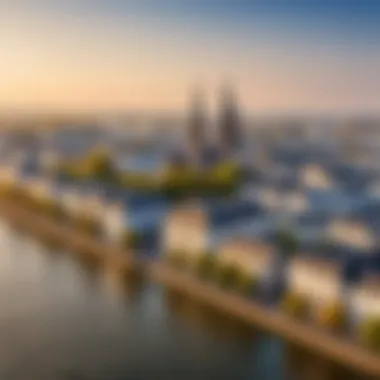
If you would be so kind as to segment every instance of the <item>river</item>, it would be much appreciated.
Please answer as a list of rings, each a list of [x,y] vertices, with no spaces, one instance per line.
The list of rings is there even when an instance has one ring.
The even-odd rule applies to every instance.
[[[294,380],[361,379],[296,348],[287,345],[277,338],[252,329],[204,307],[194,301],[166,291],[158,286],[144,283],[138,279],[127,279],[113,269],[97,268],[79,261],[75,255],[50,250],[31,238],[11,230],[4,222],[0,221],[0,380],[101,380],[184,379],[211,380],[222,379]]]

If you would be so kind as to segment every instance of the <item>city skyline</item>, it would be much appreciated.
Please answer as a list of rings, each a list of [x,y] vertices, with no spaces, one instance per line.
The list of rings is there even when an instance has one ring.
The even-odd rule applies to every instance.
[[[3,58],[0,64],[0,110],[15,109],[24,111],[47,110],[69,111],[130,110],[186,110],[190,88],[200,83],[213,109],[219,84],[227,77],[239,91],[239,103],[249,112],[364,112],[379,113],[380,79],[377,69],[380,63],[380,53],[377,48],[377,38],[380,27],[377,22],[380,11],[380,6],[370,1],[354,2],[330,1],[306,2],[224,1],[128,1],[66,1],[16,0],[0,6],[0,21],[6,31],[0,37]]]

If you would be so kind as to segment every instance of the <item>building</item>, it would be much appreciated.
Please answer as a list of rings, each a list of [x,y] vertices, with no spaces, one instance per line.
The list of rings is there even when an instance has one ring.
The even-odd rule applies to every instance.
[[[142,236],[144,248],[150,248],[158,246],[158,236],[160,223],[164,220],[166,213],[168,212],[169,206],[165,198],[146,194],[132,193],[119,193],[110,197],[110,193],[105,200],[103,223],[105,232],[105,237],[109,242],[116,243],[120,242],[124,234],[129,232],[138,234]]]
[[[290,291],[303,296],[310,304],[311,312],[314,316],[322,306],[334,302],[338,302],[341,298],[343,286],[342,275],[342,268],[337,262],[319,258],[305,254],[300,254],[291,260],[287,269],[287,275],[288,287]]]
[[[378,238],[376,232],[368,222],[364,219],[353,217],[337,217],[328,224],[326,231],[326,238],[334,244],[353,249],[356,249],[363,252],[373,251],[378,245]]]
[[[331,190],[335,188],[336,184],[334,180],[330,175],[327,170],[325,170],[322,166],[315,164],[308,164],[303,166],[303,167],[300,171],[300,183],[305,189],[314,190]]]
[[[260,282],[266,277],[275,259],[275,250],[273,246],[267,243],[262,242],[257,239],[235,238],[223,244],[218,247],[218,261],[223,264],[230,265],[236,265],[240,267],[242,271],[256,279]]]
[[[241,146],[242,143],[241,128],[237,106],[235,97],[232,88],[228,86],[221,89],[220,105],[218,125],[219,141],[219,145],[223,155],[234,155]]]
[[[350,311],[353,318],[354,322],[359,323],[369,318],[373,317],[380,318],[380,277],[377,273],[376,275],[369,275],[365,276],[361,282],[351,287],[349,294],[349,301]]]
[[[249,222],[254,218],[261,214],[262,210],[254,203],[246,200],[229,199],[227,200],[210,200],[205,202],[199,201],[187,203],[175,209],[168,214],[163,224],[162,239],[162,248],[165,254],[175,251],[180,251],[185,252],[193,257],[197,257],[215,247],[221,235],[225,235],[226,230],[230,232],[236,231],[235,226],[241,227],[242,222]]]
[[[206,125],[206,119],[203,94],[202,94],[201,90],[196,90],[193,96],[189,120],[188,124],[186,140],[187,144],[187,149],[189,156],[191,162],[197,163],[201,158],[202,153],[204,148],[206,144],[206,133],[205,129]]]

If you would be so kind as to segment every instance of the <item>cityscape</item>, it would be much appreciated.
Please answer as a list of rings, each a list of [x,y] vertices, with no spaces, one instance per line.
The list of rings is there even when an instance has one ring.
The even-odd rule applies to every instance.
[[[41,76],[41,93],[26,79],[24,92],[17,93],[18,77],[9,70],[9,94],[0,92],[0,147],[0,297],[0,355],[0,379],[102,379],[165,378],[302,380],[317,379],[378,379],[380,375],[380,123],[379,105],[371,98],[380,88],[370,70],[378,57],[368,58],[368,71],[358,67],[357,77],[350,76],[351,65],[334,72],[330,85],[325,75],[326,98],[306,95],[317,92],[319,74],[316,70],[303,99],[296,94],[297,85],[289,86],[289,97],[265,95],[265,85],[258,88],[263,100],[260,111],[251,106],[253,91],[232,62],[239,55],[250,62],[243,44],[252,42],[244,38],[239,46],[238,32],[225,24],[237,53],[233,58],[226,35],[206,34],[211,41],[226,42],[214,48],[228,60],[230,56],[233,75],[220,74],[218,80],[199,80],[194,73],[186,85],[168,83],[161,88],[159,77],[146,93],[146,106],[139,108],[140,91],[125,97],[116,85],[125,88],[124,78],[116,78],[113,95],[96,97],[84,83],[95,75],[113,83],[112,71],[93,66],[78,86],[88,89],[88,95],[58,91],[62,78],[57,78],[57,91],[46,97],[45,74]],[[251,5],[237,0],[216,8],[198,4],[178,10],[177,6],[163,0],[161,12],[152,2],[128,7],[112,0],[109,6],[67,3],[63,8],[36,1],[31,10],[21,0],[19,5],[5,7],[16,50],[15,16],[37,23],[55,15],[57,22],[77,27],[75,12],[88,12],[76,48],[88,38],[87,32],[103,31],[105,40],[98,43],[106,50],[108,39],[122,32],[112,23],[149,17],[152,11],[165,35],[164,20],[179,33],[178,39],[196,38],[198,45],[189,44],[187,49],[201,49],[204,21],[233,21],[245,25],[245,15],[259,13],[275,29],[272,21],[300,14],[318,23],[319,12],[326,17],[326,29],[341,13],[344,31],[367,39],[359,44],[363,50],[371,43],[371,34],[365,37],[348,22],[357,14],[357,23],[372,21],[373,12],[380,15],[380,9],[366,2],[351,7],[340,3],[307,9],[278,6]],[[186,34],[185,18],[198,17],[199,31]],[[132,61],[131,75],[154,78]],[[307,104],[302,112],[296,112],[289,99],[293,96],[295,104]],[[50,56],[50,36],[39,41]],[[181,65],[172,64],[173,80],[182,72]],[[364,97],[359,92],[364,82],[373,84]],[[337,63],[349,53],[338,52],[330,60]],[[348,87],[356,94],[341,106]],[[157,55],[165,67],[161,44],[157,41]],[[76,83],[75,65],[67,73],[72,76],[71,90]],[[304,72],[317,68],[305,59]],[[109,47],[112,58],[127,62]],[[330,39],[340,36],[335,24]],[[60,24],[52,29],[58,42]],[[154,24],[142,30],[158,33]],[[271,99],[279,106],[267,111]],[[350,81],[351,85],[339,87],[340,81]],[[26,102],[28,90],[36,96]],[[309,102],[319,106],[310,112]],[[275,83],[281,94],[282,81]],[[112,65],[110,56],[103,63]]]

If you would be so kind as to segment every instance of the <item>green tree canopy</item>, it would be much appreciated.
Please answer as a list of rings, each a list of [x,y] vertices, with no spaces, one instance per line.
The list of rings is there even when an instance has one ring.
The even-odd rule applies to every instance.
[[[290,230],[285,229],[281,229],[275,233],[275,244],[282,254],[288,256],[292,255],[296,252],[299,247],[299,242],[297,236]]]

